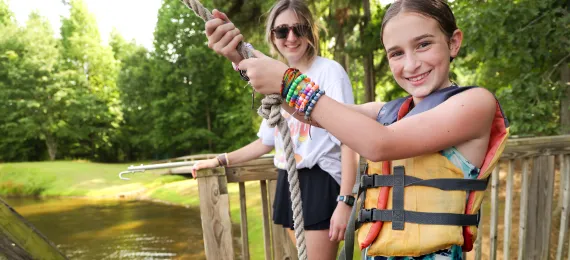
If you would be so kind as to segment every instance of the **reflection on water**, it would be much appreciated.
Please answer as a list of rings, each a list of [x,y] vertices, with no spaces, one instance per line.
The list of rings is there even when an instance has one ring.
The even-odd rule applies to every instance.
[[[133,201],[110,201],[75,199],[51,199],[9,198],[4,200],[30,222],[65,254],[71,259],[205,259],[201,229],[199,209],[188,208],[147,202]]]

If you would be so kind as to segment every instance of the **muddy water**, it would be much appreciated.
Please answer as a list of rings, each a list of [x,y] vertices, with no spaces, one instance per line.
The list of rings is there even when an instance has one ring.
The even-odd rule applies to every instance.
[[[4,200],[30,222],[43,234],[56,245],[67,256],[71,259],[205,259],[203,248],[202,234],[199,210],[195,209],[148,202],[134,201],[111,201],[76,199],[44,199],[22,198],[8,198]]]

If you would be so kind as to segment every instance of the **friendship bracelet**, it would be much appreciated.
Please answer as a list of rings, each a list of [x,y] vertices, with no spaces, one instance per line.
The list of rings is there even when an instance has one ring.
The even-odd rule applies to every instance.
[[[320,89],[318,85],[305,75],[300,73],[298,69],[290,68],[285,71],[283,77],[281,94],[287,104],[295,109],[295,113],[304,114],[304,118],[310,122],[311,122],[311,114],[316,104],[321,96],[325,95],[325,91]]]
[[[293,75],[299,72],[299,70],[294,68],[288,68],[285,72],[283,77],[281,93],[281,96],[285,98],[284,93],[286,94],[290,85],[291,79]]]
[[[283,78],[282,87],[282,91],[281,95],[284,99],[286,98],[288,93],[290,90],[291,85],[294,79],[298,77],[301,74],[299,70],[294,68],[289,68],[285,73]]]

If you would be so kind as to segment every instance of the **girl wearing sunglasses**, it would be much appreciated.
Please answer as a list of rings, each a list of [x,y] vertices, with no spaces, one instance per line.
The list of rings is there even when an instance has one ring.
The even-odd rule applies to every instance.
[[[353,201],[352,192],[356,174],[358,155],[325,130],[300,121],[283,110],[282,115],[287,120],[294,146],[301,191],[307,250],[309,259],[335,259],[339,241],[343,240]],[[266,40],[270,46],[272,54],[276,54],[280,59],[292,67],[298,68],[309,76],[326,91],[327,96],[339,102],[353,104],[353,96],[351,84],[345,70],[335,61],[318,56],[318,30],[308,6],[301,0],[280,0],[270,10],[266,25]],[[286,158],[282,138],[277,129],[269,128],[264,119],[258,133],[259,139],[240,149],[220,156],[218,160],[214,159],[199,162],[194,167],[194,175],[196,170],[249,161],[269,152],[275,148],[275,165],[279,170],[273,213],[273,221],[287,229],[290,237],[294,243],[293,218],[287,176]],[[208,37],[208,46],[218,53],[223,55],[236,65],[242,60],[235,47],[243,38],[239,31],[224,14],[214,9],[213,14],[215,18],[206,23],[206,33]]]

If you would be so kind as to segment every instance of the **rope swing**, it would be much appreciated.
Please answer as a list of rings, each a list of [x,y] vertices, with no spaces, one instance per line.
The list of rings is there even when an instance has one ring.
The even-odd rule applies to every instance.
[[[273,128],[277,127],[280,133],[283,138],[284,148],[287,160],[289,189],[291,196],[293,217],[297,251],[299,260],[306,260],[307,258],[304,229],[304,221],[302,211],[301,193],[292,142],[289,129],[286,122],[281,113],[282,96],[278,94],[266,95],[262,101],[257,113],[267,120],[268,126]],[[189,8],[199,17],[206,21],[212,20],[212,13],[207,9],[197,0],[181,0]],[[237,45],[237,52],[245,59],[254,58],[252,49],[242,42]]]

